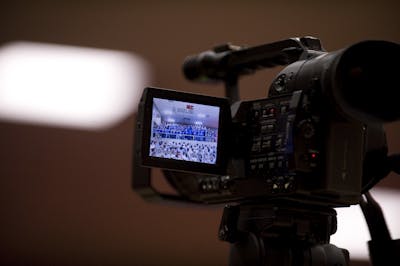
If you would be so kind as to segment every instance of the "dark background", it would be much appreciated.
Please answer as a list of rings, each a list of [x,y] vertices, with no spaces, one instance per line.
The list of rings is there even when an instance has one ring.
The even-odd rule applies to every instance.
[[[196,208],[169,206],[146,203],[131,190],[131,152],[134,118],[133,115],[112,129],[94,132],[16,124],[0,121],[0,264],[75,265],[101,264],[124,265],[227,265],[228,245],[217,240],[217,230],[222,212],[221,208]],[[243,45],[256,45],[295,36],[311,35],[321,39],[325,48],[331,51],[364,39],[381,39],[400,42],[400,1],[255,1],[164,1],[160,0],[134,1],[111,1],[0,1],[0,43],[16,40],[26,40],[132,51],[144,57],[153,67],[153,80],[149,85],[222,96],[222,87],[193,84],[185,81],[181,73],[181,64],[185,56],[204,50],[227,41]],[[279,69],[262,71],[241,81],[241,94],[244,99],[266,97],[269,82]],[[391,152],[400,152],[399,122],[387,126],[388,141]],[[392,175],[381,186],[400,188],[399,177]],[[353,265],[365,265],[358,262]]]

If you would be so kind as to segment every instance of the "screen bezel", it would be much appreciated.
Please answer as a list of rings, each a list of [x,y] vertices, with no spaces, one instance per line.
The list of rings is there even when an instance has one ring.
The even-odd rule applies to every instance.
[[[144,90],[143,95],[145,100],[144,104],[142,140],[142,147],[141,151],[142,157],[142,166],[157,167],[165,169],[180,171],[216,174],[226,174],[227,157],[228,153],[229,130],[231,122],[231,117],[229,99],[181,92],[170,90],[149,87]],[[218,107],[220,108],[219,118],[217,148],[217,158],[215,164],[211,164],[165,158],[154,157],[149,155],[150,149],[152,115],[153,101],[154,98],[158,98],[163,99],[179,101],[190,103],[208,105]]]

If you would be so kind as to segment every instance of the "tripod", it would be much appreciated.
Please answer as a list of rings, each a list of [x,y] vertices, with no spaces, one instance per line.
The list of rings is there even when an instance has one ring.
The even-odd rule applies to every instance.
[[[245,204],[225,207],[220,226],[219,235],[220,239],[231,243],[229,266],[267,266],[287,266],[291,265],[324,266],[345,266],[349,264],[349,254],[347,250],[339,248],[329,243],[330,236],[336,232],[336,211],[331,208],[315,206],[289,204],[285,202],[267,204]]]

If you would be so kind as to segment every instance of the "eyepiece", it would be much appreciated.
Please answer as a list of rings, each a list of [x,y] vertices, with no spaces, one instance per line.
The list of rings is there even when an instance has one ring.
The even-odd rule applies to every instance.
[[[194,80],[198,78],[200,72],[198,58],[195,56],[190,56],[186,58],[183,64],[183,68],[184,76],[189,80]]]
[[[226,74],[226,66],[223,65],[223,58],[227,53],[217,53],[213,51],[206,51],[196,55],[187,57],[184,62],[183,67],[183,71],[184,75],[188,80],[202,82],[215,82],[222,81]]]

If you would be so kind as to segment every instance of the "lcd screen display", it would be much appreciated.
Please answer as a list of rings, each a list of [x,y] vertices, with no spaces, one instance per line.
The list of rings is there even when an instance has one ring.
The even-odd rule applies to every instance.
[[[220,111],[220,107],[216,106],[180,101],[158,98],[153,98],[151,126],[149,149],[149,157],[162,158],[208,164],[216,164],[217,160],[218,135]]]

